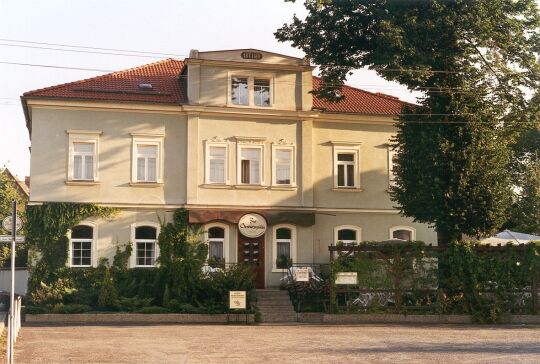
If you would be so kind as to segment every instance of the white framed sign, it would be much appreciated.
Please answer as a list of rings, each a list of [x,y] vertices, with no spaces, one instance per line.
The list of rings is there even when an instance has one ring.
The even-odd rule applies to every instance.
[[[238,227],[241,234],[246,237],[251,238],[256,238],[264,235],[267,229],[267,225],[266,221],[264,217],[258,214],[253,213],[249,213],[241,217],[238,223]]]
[[[300,282],[309,282],[309,270],[306,266],[305,268],[297,268],[295,271],[295,281]]]
[[[335,284],[342,285],[356,285],[357,283],[357,272],[338,272],[336,276]]]
[[[229,305],[230,309],[245,309],[246,307],[246,291],[230,291],[229,294]]]
[[[9,232],[11,233],[12,231],[12,220],[13,220],[12,216],[7,216],[7,217],[3,219],[2,224],[3,228]],[[16,217],[16,221],[15,223],[16,227],[16,231],[18,231],[22,228],[23,224],[22,220],[17,216]]]

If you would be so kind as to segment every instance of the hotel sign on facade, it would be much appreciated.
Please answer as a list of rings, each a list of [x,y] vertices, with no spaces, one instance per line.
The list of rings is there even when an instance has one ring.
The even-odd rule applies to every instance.
[[[251,213],[245,215],[240,218],[238,225],[239,230],[241,234],[249,238],[256,238],[264,235],[267,229],[267,225],[266,221],[262,215]]]

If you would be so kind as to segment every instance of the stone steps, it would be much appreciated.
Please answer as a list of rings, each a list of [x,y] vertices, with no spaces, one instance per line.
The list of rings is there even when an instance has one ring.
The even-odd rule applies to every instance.
[[[286,291],[274,289],[267,289],[265,290],[257,290],[257,306],[261,314],[262,322],[279,322],[283,323],[290,322],[297,322],[297,315]]]

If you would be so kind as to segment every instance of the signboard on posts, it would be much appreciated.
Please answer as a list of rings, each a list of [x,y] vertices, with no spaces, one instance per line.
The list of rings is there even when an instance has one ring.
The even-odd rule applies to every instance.
[[[335,284],[340,285],[356,285],[357,283],[357,272],[338,272],[336,276]]]
[[[295,281],[300,282],[309,282],[309,270],[306,266],[305,268],[297,268],[295,271]]]
[[[229,305],[230,309],[245,309],[246,307],[246,291],[230,291],[229,300]]]

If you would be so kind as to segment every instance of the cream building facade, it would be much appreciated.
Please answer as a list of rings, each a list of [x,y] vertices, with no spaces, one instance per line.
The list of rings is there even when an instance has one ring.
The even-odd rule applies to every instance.
[[[31,137],[31,180],[30,203],[57,202],[88,202],[119,208],[121,212],[111,220],[87,220],[71,231],[69,264],[73,266],[96,266],[99,257],[112,258],[118,243],[134,242],[131,267],[152,267],[160,252],[155,240],[159,234],[159,220],[170,221],[173,210],[183,207],[190,211],[190,222],[203,225],[211,256],[230,263],[249,262],[256,265],[258,288],[277,286],[283,273],[281,267],[283,260],[295,263],[323,263],[329,260],[328,246],[339,241],[347,243],[398,238],[436,242],[434,230],[399,215],[387,193],[392,180],[392,152],[387,144],[394,133],[394,118],[403,104],[394,97],[344,87],[345,100],[334,105],[314,98],[309,91],[321,86],[319,79],[312,76],[313,68],[307,60],[251,49],[227,51],[201,52],[193,50],[185,61],[167,60],[91,79],[29,92],[22,98]]]

